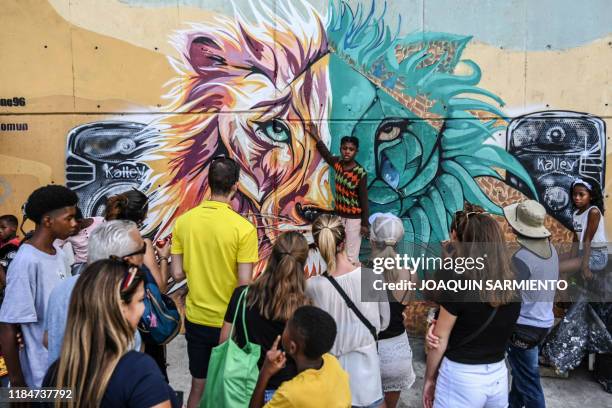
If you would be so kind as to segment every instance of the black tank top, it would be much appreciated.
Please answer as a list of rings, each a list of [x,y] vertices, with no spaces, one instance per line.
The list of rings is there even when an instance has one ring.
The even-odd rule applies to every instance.
[[[389,300],[390,312],[390,318],[389,325],[384,331],[380,332],[378,336],[379,340],[386,339],[398,336],[401,334],[405,333],[405,328],[403,324],[403,318],[402,313],[405,307],[406,306],[396,300],[393,295],[392,292],[388,291],[387,294]]]

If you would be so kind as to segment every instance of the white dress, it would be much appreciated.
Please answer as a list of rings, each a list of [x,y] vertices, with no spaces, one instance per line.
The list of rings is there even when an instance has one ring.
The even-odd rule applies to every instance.
[[[380,370],[380,363],[375,340],[370,332],[363,323],[347,305],[342,297],[327,279],[322,276],[316,276],[307,280],[306,293],[313,301],[314,305],[328,312],[335,320],[337,327],[337,336],[330,353],[337,357],[345,371],[349,374],[352,402],[353,406],[367,406],[383,398]],[[378,332],[385,329],[389,323],[389,304],[385,302],[361,302],[361,267],[335,278],[341,287]]]

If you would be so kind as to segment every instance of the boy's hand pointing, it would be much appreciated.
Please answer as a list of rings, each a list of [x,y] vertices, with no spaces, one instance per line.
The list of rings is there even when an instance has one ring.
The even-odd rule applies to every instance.
[[[285,367],[286,361],[286,357],[284,352],[278,349],[279,341],[280,343],[281,336],[277,336],[277,337],[273,344],[271,349],[266,353],[266,357],[262,367],[261,372],[267,376],[271,377],[283,368]]]

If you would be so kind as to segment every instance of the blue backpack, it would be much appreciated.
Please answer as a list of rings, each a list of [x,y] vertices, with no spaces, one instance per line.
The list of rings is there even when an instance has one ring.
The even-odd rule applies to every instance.
[[[164,345],[170,342],[179,332],[181,324],[180,315],[175,303],[171,298],[161,292],[150,271],[147,267],[141,266],[145,273],[145,296],[144,301],[145,309],[138,325],[138,328],[142,336],[144,341],[160,345]]]

